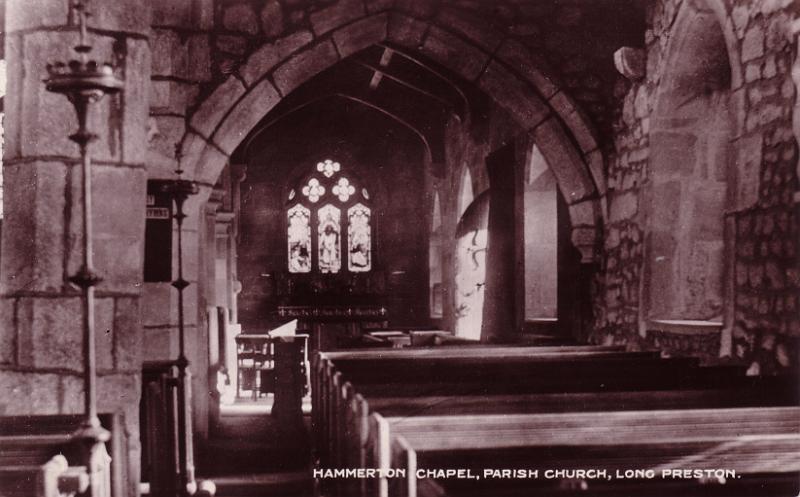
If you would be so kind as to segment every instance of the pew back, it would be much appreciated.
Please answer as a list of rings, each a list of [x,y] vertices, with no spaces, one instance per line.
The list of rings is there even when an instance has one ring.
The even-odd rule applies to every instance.
[[[121,414],[100,414],[101,425],[109,429],[111,438],[107,444],[92,452],[92,466],[97,471],[89,474],[84,466],[85,450],[74,436],[83,419],[82,415],[51,415],[0,417],[0,491],[0,495],[40,495],[53,496],[71,492],[82,493],[91,481],[93,495],[106,497],[127,495],[127,452]]]
[[[434,483],[417,481],[416,468],[465,468],[480,476],[483,468],[590,468],[606,470],[612,478],[588,481],[589,486],[618,490],[630,481],[613,482],[616,472],[635,467],[653,471],[657,475],[677,469],[723,469],[734,472],[739,478],[757,476],[759,481],[768,486],[774,483],[782,488],[800,473],[800,408],[794,407],[758,408],[622,411],[592,413],[421,417],[385,418],[373,413],[370,422],[378,433],[371,457],[378,467],[408,468],[408,478],[401,482],[384,480],[376,484],[377,495],[417,496],[445,489],[448,495],[478,495],[491,489],[494,495],[519,495],[544,486],[565,483],[559,479],[534,478],[504,483],[500,480],[480,481],[447,480]],[[636,481],[639,491],[628,488],[629,495],[650,495],[665,481],[657,477]],[[678,485],[682,490],[698,491],[696,478],[670,481],[672,490]]]
[[[83,419],[82,415],[47,415],[9,416],[0,418],[0,467],[10,468],[14,466],[40,467],[51,462],[52,457],[62,454],[72,464],[81,460],[82,454],[73,441],[73,436]],[[116,497],[127,495],[127,489],[131,487],[128,476],[127,440],[125,433],[123,415],[116,413],[100,413],[99,418],[101,423],[111,434],[111,439],[105,444],[111,461],[106,478],[110,480],[109,494]],[[60,462],[49,465],[46,473],[51,474],[60,467]],[[15,471],[10,469],[7,474]],[[72,472],[71,465],[68,474]]]

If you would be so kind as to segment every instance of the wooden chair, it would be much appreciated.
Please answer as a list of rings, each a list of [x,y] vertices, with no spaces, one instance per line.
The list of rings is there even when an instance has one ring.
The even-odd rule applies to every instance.
[[[274,369],[274,350],[271,337],[267,335],[254,335],[240,334],[235,337],[237,348],[237,366],[238,372],[237,397],[241,397],[242,390],[251,390],[254,401],[262,391],[263,378],[269,378],[269,372]]]

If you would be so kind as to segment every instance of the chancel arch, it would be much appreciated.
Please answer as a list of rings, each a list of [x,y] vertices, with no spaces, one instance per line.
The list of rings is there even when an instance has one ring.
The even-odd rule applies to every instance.
[[[292,91],[321,72],[363,49],[376,44],[390,44],[393,50],[419,53],[476,86],[512,116],[522,128],[541,138],[544,154],[563,158],[554,165],[561,191],[568,204],[586,201],[597,204],[593,209],[600,212],[596,186],[587,164],[603,160],[597,148],[593,126],[579,113],[571,99],[548,74],[546,64],[529,54],[520,59],[519,46],[509,40],[500,51],[488,50],[483,42],[459,21],[451,27],[446,19],[421,22],[423,26],[433,25],[449,38],[453,32],[466,39],[460,42],[486,61],[479,70],[464,60],[465,54],[454,57],[433,48],[434,40],[421,45],[413,31],[389,29],[388,12],[369,15],[358,21],[359,26],[370,27],[368,36],[354,37],[350,31],[329,39],[308,40],[297,45],[294,54],[280,52],[280,40],[257,49],[240,70],[245,76],[241,79],[231,76],[197,106],[182,141],[182,164],[185,170],[211,183],[248,131],[265,115]],[[590,248],[597,233],[595,219],[591,217],[590,224],[580,227],[575,237],[581,241],[585,260],[590,261],[594,256]],[[476,27],[476,32],[481,32],[484,26]],[[298,40],[286,41],[293,46]]]

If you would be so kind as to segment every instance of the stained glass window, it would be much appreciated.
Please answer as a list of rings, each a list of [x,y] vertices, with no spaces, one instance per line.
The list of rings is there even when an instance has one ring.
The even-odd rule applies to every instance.
[[[365,272],[371,270],[371,233],[370,220],[371,210],[367,207],[359,203],[353,206],[348,209],[348,269],[353,272]]]
[[[341,268],[341,245],[340,238],[341,234],[340,213],[340,209],[328,204],[318,209],[318,232],[319,270],[323,273],[337,273]]]
[[[311,271],[311,239],[310,210],[299,204],[288,210],[288,261],[289,271],[293,273],[307,273]]]
[[[344,268],[350,272],[367,272],[372,270],[373,254],[370,196],[364,184],[343,174],[341,164],[330,159],[319,162],[299,183],[289,190],[287,215],[288,243],[288,264],[290,273],[339,273]],[[323,206],[317,209],[313,204],[319,203]],[[316,224],[316,234],[311,232]]]

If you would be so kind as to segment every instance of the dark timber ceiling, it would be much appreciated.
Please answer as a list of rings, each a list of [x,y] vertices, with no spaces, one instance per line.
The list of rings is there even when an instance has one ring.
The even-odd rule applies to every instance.
[[[331,98],[348,99],[376,110],[414,131],[427,144],[433,163],[442,163],[444,159],[443,137],[446,121],[454,115],[465,121],[473,113],[483,111],[486,107],[486,97],[466,82],[460,81],[446,70],[421,57],[408,55],[403,51],[388,45],[375,45],[349,57],[310,80],[281,101],[254,129],[240,147],[236,154],[250,155],[250,147],[258,146],[261,136],[292,113]]]

